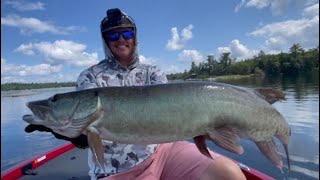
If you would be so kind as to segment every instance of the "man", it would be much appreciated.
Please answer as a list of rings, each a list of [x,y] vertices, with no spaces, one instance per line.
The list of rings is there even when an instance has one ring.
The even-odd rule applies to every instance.
[[[200,153],[196,146],[192,143],[186,142],[177,142],[161,144],[138,145],[134,144],[120,144],[116,142],[103,141],[105,152],[105,169],[108,176],[106,179],[191,179],[245,179],[239,167],[230,160],[217,154],[210,152],[214,160],[208,158]],[[79,76],[77,82],[77,90],[99,87],[114,86],[137,86],[163,83],[167,83],[167,79],[165,75],[157,66],[147,65],[139,62],[137,34],[136,26],[132,18],[118,9],[111,9],[107,11],[107,16],[102,20],[100,25],[101,33],[105,55],[105,59],[98,64],[91,67],[83,71]],[[53,132],[51,129],[41,129],[42,127],[32,125],[25,131],[42,130],[52,132],[57,138],[62,139],[69,140],[78,147],[87,147],[87,143],[85,135],[73,139],[65,137]],[[98,179],[104,177],[104,172],[97,166],[90,150],[88,154],[89,174],[92,179]]]

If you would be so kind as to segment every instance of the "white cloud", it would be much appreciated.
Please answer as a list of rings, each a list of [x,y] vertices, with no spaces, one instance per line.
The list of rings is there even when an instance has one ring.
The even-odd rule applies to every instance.
[[[27,44],[23,44],[14,50],[26,55],[33,55],[37,52],[43,56],[45,61],[46,62],[54,65],[58,64],[62,64],[64,63],[76,66],[83,67],[87,67],[92,65],[98,63],[98,57],[97,53],[89,53],[85,52],[86,45],[73,42],[74,41],[57,40],[52,43],[50,42],[31,43]]]
[[[260,47],[267,53],[273,53],[282,51],[286,51],[295,43],[299,43],[302,47],[306,49],[313,48],[319,45],[319,3],[313,0],[304,0],[306,1],[298,0],[290,1],[286,0],[282,1],[278,0],[243,0],[236,6],[235,10],[236,12],[242,7],[254,7],[258,9],[266,8],[270,7],[274,14],[278,15],[280,13],[288,7],[289,3],[292,5],[296,5],[295,11],[301,10],[301,19],[290,19],[285,21],[275,22],[268,24],[259,23],[259,28],[247,34],[250,35],[248,36],[263,38],[265,43]]]
[[[179,60],[181,61],[188,62],[195,62],[197,64],[205,60],[203,57],[203,56],[199,51],[195,50],[184,50],[177,56],[179,56]]]
[[[171,32],[172,36],[170,40],[168,40],[168,42],[166,46],[168,50],[178,50],[183,48],[183,46],[184,45],[180,44],[180,39],[177,28],[175,27],[174,26],[171,30]]]
[[[38,75],[37,79],[37,82],[75,82],[77,80],[79,73],[80,75],[81,69],[80,71],[71,73],[59,73],[53,74],[47,77],[39,77]]]
[[[226,53],[230,52],[231,53],[230,47],[218,47],[217,49],[219,54]]]
[[[232,55],[239,58],[243,58],[252,57],[255,53],[255,51],[253,50],[248,49],[245,45],[241,44],[239,40],[237,39],[233,40],[232,40],[230,44],[230,47]]]
[[[9,5],[13,8],[19,11],[25,11],[40,10],[44,10],[45,8],[44,9],[44,4],[40,2],[27,2],[19,1],[15,1],[11,0],[13,1],[6,1],[5,3]]]
[[[12,27],[16,27],[20,29],[20,33],[26,35],[28,35],[34,33],[47,33],[58,34],[62,34],[64,35],[69,34],[77,29],[82,31],[85,28],[80,27],[72,26],[65,27],[55,26],[51,23],[42,21],[38,19],[34,18],[29,18],[21,17],[17,15],[7,15],[9,16],[1,17],[1,25],[9,26]]]
[[[289,5],[289,0],[273,0],[275,1],[271,2],[271,10],[273,15],[280,15],[284,13],[287,9]]]
[[[269,7],[271,8],[271,11],[273,15],[279,15],[283,13],[289,5],[289,0],[242,0],[240,4],[238,4],[235,8],[235,12],[238,12],[243,6],[247,8],[249,7],[253,7],[259,9],[261,9]],[[301,1],[299,0],[294,0],[297,1]]]
[[[22,44],[16,49],[15,50],[16,52],[20,52],[26,55],[32,56],[30,55],[35,55],[35,52],[33,50],[33,44],[29,43],[30,44]]]
[[[5,59],[1,58],[1,83],[10,83],[15,82],[28,83],[35,82],[33,83],[55,82],[72,82],[76,81],[77,78],[80,73],[83,69],[73,69],[72,71],[68,71],[68,73],[61,72],[63,67],[62,65],[39,64],[35,65],[28,66],[30,65],[23,65],[8,63]]]
[[[23,78],[16,77],[10,76],[4,76],[6,77],[1,76],[1,84],[16,82],[22,83],[26,83],[27,81]]]
[[[139,61],[145,64],[147,64],[151,65],[156,63],[156,60],[152,58],[146,58],[145,56],[141,55],[139,55]]]
[[[218,47],[217,50],[219,54],[230,52],[230,56],[234,58],[241,59],[250,58],[257,54],[257,50],[252,50],[248,48],[243,44],[242,45],[238,39],[235,39],[231,41],[228,47]]]
[[[315,4],[311,6],[307,7],[303,10],[303,16],[308,17],[312,17],[319,16],[319,3]]]
[[[274,49],[278,50],[283,49],[281,48],[287,45],[287,43],[286,39],[282,38],[284,37],[279,36],[275,36],[273,37],[268,38],[270,39],[265,40],[265,42],[266,46],[270,48],[270,49]]]
[[[191,23],[189,26],[185,27],[182,31],[181,35],[182,37],[182,41],[186,41],[192,38],[193,37],[192,28],[193,30],[193,26]]]
[[[267,46],[268,46],[277,50],[285,45],[290,46],[294,43],[299,43],[302,47],[307,48],[313,48],[319,45],[319,16],[317,15],[311,18],[304,18],[297,20],[291,20],[279,22],[268,24],[248,34],[254,37],[261,37],[266,38],[265,42]]]
[[[189,63],[180,63],[179,65],[175,64],[164,64],[165,62],[160,60],[156,58],[152,58],[143,56],[144,55],[139,55],[139,59],[141,63],[152,65],[157,65],[165,74],[169,74],[174,73],[183,72],[184,69],[180,66],[189,66]]]
[[[172,74],[182,72],[184,71],[184,69],[176,65],[167,65],[169,66],[165,66],[167,67],[163,69],[165,74]]]
[[[247,0],[241,0],[241,3],[236,6],[234,11],[237,12],[239,11],[241,7],[245,5],[246,1]]]
[[[59,72],[60,71],[62,66],[61,65],[57,65],[53,66],[49,64],[40,64],[38,65],[30,66],[22,65],[16,66],[18,67],[17,71],[20,76],[37,75],[47,75],[53,73]]]
[[[5,59],[1,58],[1,78],[3,78],[13,76],[21,76],[40,75],[48,75],[54,73],[56,73],[60,71],[62,67],[62,65],[57,65],[53,66],[48,64],[40,64],[32,66],[24,65],[11,64],[7,63]]]
[[[181,33],[181,39],[177,28],[178,27],[175,27],[171,28],[171,39],[169,39],[167,44],[166,47],[169,50],[179,50],[183,48],[188,40],[192,39],[193,35],[192,33],[193,25],[191,24],[181,30],[183,31]]]
[[[269,4],[270,6],[272,2],[276,2],[273,0],[248,0],[246,4],[244,5],[247,7],[255,7],[259,9],[261,9],[269,6]]]

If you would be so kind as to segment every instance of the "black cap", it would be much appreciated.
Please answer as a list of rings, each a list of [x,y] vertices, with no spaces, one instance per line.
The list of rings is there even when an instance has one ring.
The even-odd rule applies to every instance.
[[[116,8],[112,9],[110,9],[106,11],[107,16],[101,21],[100,28],[102,33],[105,32],[121,27],[126,27],[135,28],[135,24],[132,18],[129,16],[123,13],[120,9]]]

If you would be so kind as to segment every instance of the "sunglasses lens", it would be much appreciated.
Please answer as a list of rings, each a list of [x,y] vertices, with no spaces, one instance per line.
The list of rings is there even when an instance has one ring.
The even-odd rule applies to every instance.
[[[122,37],[127,40],[133,38],[134,37],[134,33],[131,31],[126,31],[122,32]]]
[[[110,33],[106,35],[109,42],[110,41],[117,41],[119,39],[120,33],[116,32],[112,33]]]
[[[120,36],[120,33],[121,33],[122,37],[126,40],[131,39],[135,36],[134,35],[133,31],[123,31],[123,32],[115,32],[106,34],[105,36],[108,41],[115,41],[119,40]]]

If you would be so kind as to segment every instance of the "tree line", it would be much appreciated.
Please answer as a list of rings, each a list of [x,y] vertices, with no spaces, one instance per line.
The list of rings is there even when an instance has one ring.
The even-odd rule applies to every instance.
[[[212,55],[208,55],[206,60],[202,62],[197,65],[193,62],[191,63],[191,67],[189,71],[185,70],[184,72],[172,74],[167,75],[168,79],[172,80],[177,79],[186,79],[191,78],[204,79],[206,78],[224,75],[242,75],[255,74],[270,75],[274,75],[282,73],[287,74],[291,74],[303,72],[315,71],[319,71],[319,46],[308,50],[304,50],[298,43],[294,43],[289,49],[289,52],[287,53],[282,52],[278,54],[266,54],[261,49],[259,53],[251,58],[239,61],[235,58],[232,59],[230,56],[230,52],[222,53],[218,60]]]
[[[32,89],[49,88],[66,87],[75,87],[76,85],[76,83],[74,82],[55,82],[51,83],[9,83],[1,84],[1,91],[16,90]]]

